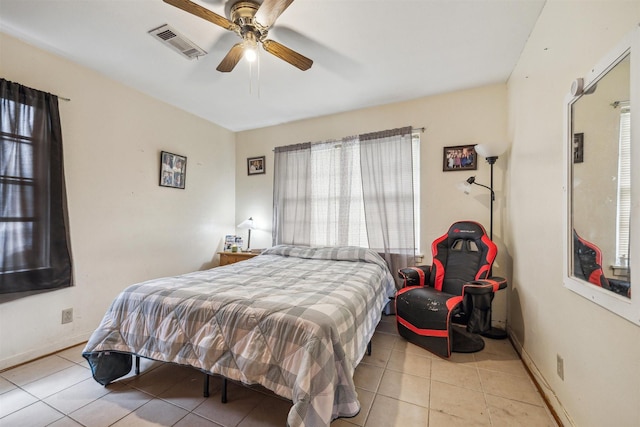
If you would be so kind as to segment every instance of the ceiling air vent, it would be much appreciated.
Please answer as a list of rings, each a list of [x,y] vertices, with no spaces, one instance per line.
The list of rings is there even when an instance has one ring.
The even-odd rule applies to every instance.
[[[206,52],[184,36],[168,25],[167,24],[149,31],[150,34],[164,44],[175,50],[188,59],[193,59],[204,55],[208,52]]]

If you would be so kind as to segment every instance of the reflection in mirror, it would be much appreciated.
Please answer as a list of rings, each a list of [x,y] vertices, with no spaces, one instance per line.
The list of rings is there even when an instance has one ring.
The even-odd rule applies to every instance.
[[[629,239],[631,204],[631,193],[630,164],[631,160],[630,109],[630,54],[627,54],[601,77],[585,88],[584,93],[571,105],[571,134],[573,138],[573,158],[571,166],[571,217],[573,232],[572,252],[573,256],[573,277],[587,282],[628,298],[631,294],[629,256]]]

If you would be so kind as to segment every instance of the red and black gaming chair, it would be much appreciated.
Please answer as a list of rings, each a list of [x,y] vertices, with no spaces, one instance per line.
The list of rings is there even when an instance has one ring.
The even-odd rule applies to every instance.
[[[579,278],[606,289],[610,288],[602,269],[602,253],[598,246],[581,238],[574,229],[573,233],[574,245],[574,275]]]
[[[470,352],[479,351],[484,348],[484,342],[478,334],[489,333],[491,329],[491,304],[495,292],[507,286],[505,278],[490,277],[491,268],[497,253],[497,247],[488,237],[482,225],[471,221],[455,222],[444,235],[434,241],[432,245],[432,265],[406,268],[399,271],[400,277],[404,279],[404,287],[397,292],[395,300],[397,325],[400,335],[417,345],[443,357],[450,357],[451,352]],[[466,325],[466,330],[452,326],[452,322]]]
[[[574,229],[573,232],[574,268],[574,276],[611,291],[630,298],[630,282],[605,277],[602,267],[602,253],[598,246],[580,237]]]

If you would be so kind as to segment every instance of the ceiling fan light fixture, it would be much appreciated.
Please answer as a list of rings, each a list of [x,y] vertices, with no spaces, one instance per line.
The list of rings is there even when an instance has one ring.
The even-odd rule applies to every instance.
[[[245,45],[244,52],[244,56],[246,60],[252,63],[256,61],[257,57],[257,46],[254,44],[252,45],[248,43]]]
[[[257,58],[257,51],[258,37],[255,33],[251,31],[247,31],[243,36],[244,40],[242,43],[243,47],[243,55],[246,60],[251,63],[255,62]]]
[[[247,50],[246,48],[244,55],[248,62],[255,62],[257,58],[257,53],[255,49],[249,48]]]

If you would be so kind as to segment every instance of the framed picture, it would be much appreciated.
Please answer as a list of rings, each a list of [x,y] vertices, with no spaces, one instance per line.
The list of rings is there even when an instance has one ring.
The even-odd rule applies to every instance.
[[[473,144],[471,145],[467,145],[444,147],[443,158],[443,171],[472,170],[477,170],[477,155]]]
[[[575,133],[573,136],[573,163],[580,163],[584,162],[584,133]]]
[[[265,174],[265,156],[258,157],[251,157],[247,159],[248,176],[249,175]]]
[[[186,169],[187,157],[163,151],[161,153],[160,177],[160,181],[159,185],[162,186],[183,189],[185,188]]]

